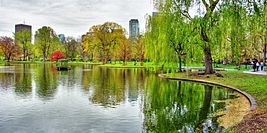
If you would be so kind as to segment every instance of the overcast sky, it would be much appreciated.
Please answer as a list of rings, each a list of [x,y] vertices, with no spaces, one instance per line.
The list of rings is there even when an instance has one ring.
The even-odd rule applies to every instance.
[[[129,20],[133,18],[139,20],[140,26],[140,31],[144,31],[145,29],[146,16],[152,14],[153,8],[152,0],[0,0],[0,36],[11,36],[15,29],[15,24],[22,23],[32,25],[33,31],[33,35],[37,29],[43,26],[49,26],[53,28],[58,35],[62,33],[66,36],[72,36],[76,37],[80,36],[88,31],[91,26],[98,24],[102,24],[107,21],[116,22],[126,28],[127,32],[129,31]]]

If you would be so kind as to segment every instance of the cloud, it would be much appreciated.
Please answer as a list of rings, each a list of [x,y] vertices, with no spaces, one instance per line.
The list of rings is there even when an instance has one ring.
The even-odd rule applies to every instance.
[[[18,23],[23,23],[23,21],[33,26],[33,32],[39,28],[45,25],[52,27],[57,33],[62,33],[68,36],[79,36],[87,32],[90,27],[97,24],[102,24],[107,21],[117,22],[118,23],[128,30],[129,20],[133,18],[139,19],[141,31],[144,31],[145,27],[145,18],[146,14],[150,14],[153,10],[152,4],[151,0],[55,0],[0,0],[0,36],[7,35],[12,36],[12,32],[14,32],[14,25]]]

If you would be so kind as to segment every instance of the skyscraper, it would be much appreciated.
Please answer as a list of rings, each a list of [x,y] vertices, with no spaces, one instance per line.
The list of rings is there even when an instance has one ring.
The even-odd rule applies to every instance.
[[[19,32],[23,30],[29,30],[31,33],[32,29],[32,26],[31,25],[21,24],[16,24],[15,27],[15,32]]]
[[[30,34],[29,39],[31,43],[32,37],[32,26],[31,25],[21,24],[16,24],[15,27],[15,33],[20,32],[22,32],[24,30],[28,30]]]
[[[59,34],[58,36],[62,45],[63,44],[65,43],[65,35],[63,34]]]
[[[129,37],[132,38],[137,38],[139,34],[139,23],[138,19],[131,19],[129,22]]]

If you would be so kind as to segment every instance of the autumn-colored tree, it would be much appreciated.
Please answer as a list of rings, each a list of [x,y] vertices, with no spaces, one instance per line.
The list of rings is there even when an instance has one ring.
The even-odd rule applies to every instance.
[[[102,25],[96,25],[90,28],[90,29],[87,35],[87,39],[83,41],[89,41],[82,43],[88,45],[88,48],[91,48],[93,52],[98,54],[98,56],[102,61],[103,65],[104,64],[114,56],[112,51],[114,51],[116,47],[120,42],[119,40],[124,38],[125,36],[125,29],[120,25],[116,23],[111,22],[107,22]]]
[[[86,48],[84,42],[86,41],[82,41],[81,43],[78,43],[77,50],[80,57],[83,58],[83,61],[88,61],[88,51],[87,53]],[[82,40],[84,40],[84,34],[82,37]]]
[[[48,56],[55,47],[56,49],[56,45],[60,43],[59,39],[56,34],[54,30],[52,28],[45,26],[43,26],[43,27],[37,30],[35,34],[35,43],[37,46],[37,47],[42,53],[44,61],[46,61],[47,57],[47,54]]]
[[[9,62],[11,58],[17,56],[19,53],[19,46],[15,44],[13,39],[9,37],[5,37],[7,36],[3,37],[0,37],[0,49],[4,55],[6,60]]]
[[[97,45],[93,45],[96,43],[93,43],[94,38],[91,33],[88,33],[82,36],[82,42],[80,48],[81,52],[80,53],[82,54],[83,58],[86,57],[90,58],[88,59],[92,61],[93,61],[95,50],[96,52],[96,48],[95,46]]]
[[[127,61],[131,60],[132,56],[131,57],[132,51],[132,47],[130,41],[125,37],[121,39],[119,44],[115,52],[117,53],[114,53],[118,56],[116,57],[123,61],[123,65],[125,65],[126,61]]]
[[[53,61],[59,61],[57,60],[61,59],[65,58],[65,56],[60,50],[56,50],[55,52],[51,54],[49,58]]]

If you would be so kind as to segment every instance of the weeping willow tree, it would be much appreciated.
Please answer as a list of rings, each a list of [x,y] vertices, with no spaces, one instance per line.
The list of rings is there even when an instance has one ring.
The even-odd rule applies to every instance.
[[[185,17],[181,16],[175,11],[170,9],[171,3],[168,4],[170,5],[166,5],[161,13],[155,16],[150,17],[148,22],[147,29],[148,31],[145,36],[146,40],[146,51],[146,56],[150,59],[157,64],[162,64],[163,67],[166,64],[174,66],[178,63],[179,65],[179,71],[182,71],[182,63],[186,61],[189,57],[193,58],[194,52],[191,51],[194,38],[193,34],[196,33],[194,28],[190,23],[192,22],[187,21]]]
[[[155,4],[159,11],[158,19],[151,19],[153,20],[148,22],[151,24],[147,27],[155,27],[147,30],[149,31],[148,35],[151,39],[148,41],[149,49],[153,48],[157,48],[164,51],[169,48],[163,46],[169,44],[164,39],[166,35],[164,32],[168,32],[172,35],[167,29],[171,27],[168,18],[162,16],[168,16],[168,12],[173,16],[171,17],[177,16],[184,19],[183,23],[184,22],[188,23],[191,26],[195,26],[196,31],[199,37],[199,45],[202,49],[203,53],[205,68],[205,73],[208,74],[213,73],[212,61],[212,51],[215,55],[218,53],[218,49],[224,50],[222,45],[225,45],[221,42],[227,43],[231,52],[230,55],[233,61],[238,63],[242,61],[241,60],[243,49],[241,49],[247,47],[246,42],[247,36],[252,36],[251,31],[246,32],[246,26],[248,26],[246,23],[247,17],[254,16],[262,16],[266,10],[266,0],[208,0],[210,1],[204,0],[154,0]],[[158,61],[170,61],[169,55],[163,56],[162,52],[156,51],[153,54],[154,59]],[[226,5],[229,9],[228,10],[228,15],[225,15],[222,10]],[[229,28],[229,30],[226,30],[227,36],[223,35],[224,28]],[[224,24],[226,25],[221,25],[222,21],[227,20],[232,20]],[[192,13],[190,14],[189,12],[195,12],[195,16],[191,17]],[[266,21],[263,17],[257,17],[258,19]],[[181,21],[174,20],[175,23],[179,24]],[[191,34],[189,38],[196,35]],[[177,30],[174,32],[180,32]],[[199,21],[194,21],[196,19]],[[157,40],[150,41],[154,39]],[[186,37],[183,39],[186,40]],[[259,41],[258,39],[255,40]]]
[[[248,19],[246,10],[241,5],[242,3],[237,2],[233,0],[231,4],[227,3],[227,4],[221,6],[221,10],[220,13],[221,15],[220,22],[218,30],[220,30],[222,34],[217,38],[222,42],[220,43],[219,44],[219,48],[223,49],[219,52],[220,55],[220,53],[224,55],[223,59],[229,59],[230,62],[233,63],[237,64],[239,67],[242,62],[244,62],[244,58],[246,58],[246,54],[247,54],[246,50],[247,44],[248,46],[246,35],[248,32]]]

